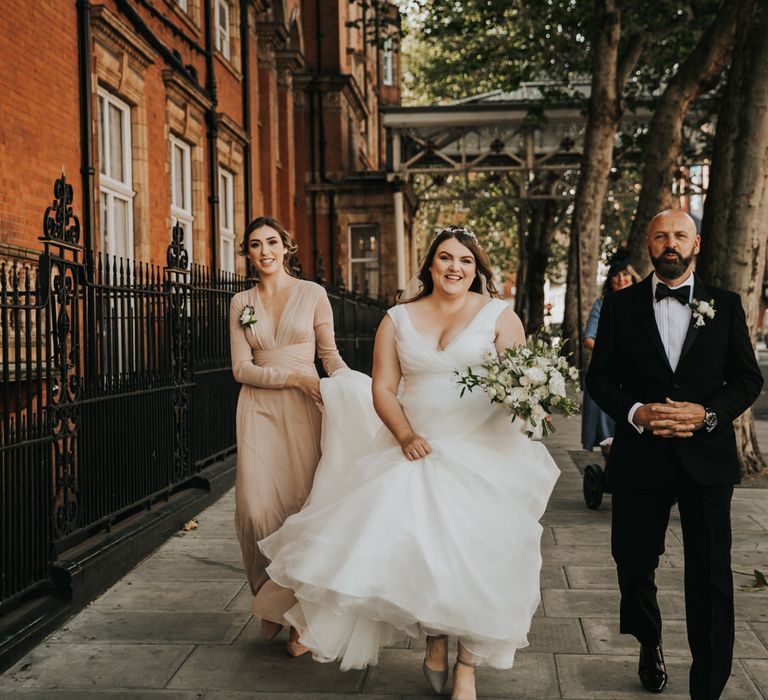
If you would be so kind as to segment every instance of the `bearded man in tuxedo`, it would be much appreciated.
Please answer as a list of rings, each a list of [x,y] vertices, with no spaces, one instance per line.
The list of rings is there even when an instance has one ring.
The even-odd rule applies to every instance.
[[[694,700],[719,699],[730,675],[734,635],[734,602],[730,555],[731,542],[730,505],[734,486],[741,478],[732,422],[756,400],[763,384],[738,294],[706,285],[692,270],[701,245],[693,219],[682,211],[666,210],[654,217],[647,227],[647,245],[655,271],[640,283],[605,297],[586,385],[595,402],[616,421],[616,431],[607,466],[607,477],[612,493],[612,548],[621,593],[620,632],[635,636],[640,644],[638,677],[649,692],[661,693],[668,682],[662,648],[662,622],[656,598],[655,573],[664,545],[671,507],[677,501],[682,527],[685,565],[684,580],[688,639],[693,661],[689,674],[690,694]]]

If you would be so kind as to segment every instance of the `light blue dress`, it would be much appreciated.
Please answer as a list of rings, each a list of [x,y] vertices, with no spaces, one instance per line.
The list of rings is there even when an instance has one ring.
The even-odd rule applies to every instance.
[[[583,448],[590,451],[603,440],[614,435],[615,429],[615,422],[611,417],[604,413],[585,391],[583,399],[581,440]],[[595,301],[590,312],[585,329],[584,338],[595,338],[597,334],[598,323],[603,301],[602,297]]]

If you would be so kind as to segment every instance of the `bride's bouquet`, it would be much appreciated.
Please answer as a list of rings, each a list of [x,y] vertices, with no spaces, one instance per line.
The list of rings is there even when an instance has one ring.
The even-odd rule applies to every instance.
[[[562,354],[563,343],[555,344],[536,337],[526,345],[508,348],[499,354],[495,353],[489,354],[481,366],[482,372],[477,375],[470,367],[464,372],[456,371],[462,397],[467,390],[472,391],[478,386],[485,391],[492,402],[501,403],[513,419],[520,418],[524,421],[524,431],[530,438],[537,439],[555,432],[550,418],[554,409],[567,416],[575,414],[579,408],[579,403],[567,396],[567,386],[578,381],[578,369],[569,365],[567,357]]]

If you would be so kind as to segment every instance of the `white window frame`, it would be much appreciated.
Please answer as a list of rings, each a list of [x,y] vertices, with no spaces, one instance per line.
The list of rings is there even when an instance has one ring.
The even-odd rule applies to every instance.
[[[383,48],[382,77],[383,84],[386,86],[394,86],[394,54],[393,41],[391,37],[384,39]]]
[[[192,234],[194,218],[192,207],[191,148],[192,146],[171,134],[170,138],[171,204],[170,209],[172,224],[180,223],[184,231],[184,246],[188,252],[190,264],[193,260],[193,239]],[[183,193],[176,193],[176,166],[175,149],[179,149],[182,153],[182,181]],[[182,200],[186,200],[189,208],[185,208],[179,204],[179,194],[183,194]]]
[[[359,223],[348,225],[348,239],[347,243],[350,253],[348,271],[349,288],[353,288],[355,284],[353,276],[353,263],[364,263],[375,260],[379,279],[379,289],[369,289],[369,293],[377,297],[381,288],[381,275],[382,271],[381,260],[381,227],[373,223]],[[353,251],[353,230],[357,228],[364,228],[369,230],[374,233],[377,241],[376,257],[355,257],[352,255]],[[357,291],[361,291],[365,288],[364,280],[360,280],[362,287]]]
[[[99,143],[104,143],[105,147],[100,150],[100,165],[99,182],[100,200],[102,195],[107,196],[106,221],[102,221],[100,236],[100,250],[109,255],[132,259],[134,247],[133,232],[133,201],[135,194],[132,185],[131,111],[130,106],[102,87],[97,88],[98,133]],[[123,181],[114,178],[109,175],[111,163],[109,108],[111,105],[121,113],[121,124],[123,151]],[[111,232],[115,231],[114,215],[115,211],[114,203],[116,199],[125,202],[127,211],[125,251],[118,250],[115,246],[115,235],[104,237],[104,229]],[[101,213],[101,200],[98,206]]]
[[[231,39],[230,34],[231,6],[227,0],[216,0],[215,12],[216,44],[216,48],[223,56],[227,60],[231,60]],[[221,20],[222,8],[226,16],[225,21],[222,25]]]
[[[219,266],[222,271],[235,273],[235,242],[234,219],[234,174],[220,166],[219,171],[219,233],[220,237],[219,246]],[[225,248],[228,244],[229,252],[225,254]]]

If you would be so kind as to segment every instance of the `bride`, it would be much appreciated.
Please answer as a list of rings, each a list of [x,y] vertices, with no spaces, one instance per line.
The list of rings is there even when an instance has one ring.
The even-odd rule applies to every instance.
[[[482,393],[460,395],[453,372],[480,366],[487,353],[525,342],[522,324],[508,304],[481,293],[495,294],[488,259],[471,231],[451,227],[435,236],[418,276],[422,290],[409,302],[390,308],[379,328],[375,341],[371,407],[371,382],[366,376],[345,369],[320,382],[325,410],[321,458],[308,504],[258,545],[271,562],[267,572],[274,581],[295,591],[298,602],[286,615],[319,661],[341,660],[342,671],[377,663],[379,648],[392,643],[401,632],[416,638],[427,635],[423,671],[434,691],[441,692],[448,678],[447,635],[458,637],[458,655],[453,671],[453,699],[475,700],[475,667],[481,662],[497,668],[511,668],[516,650],[527,645],[527,633],[539,600],[541,515],[560,471],[543,445],[529,440],[503,410]]]

